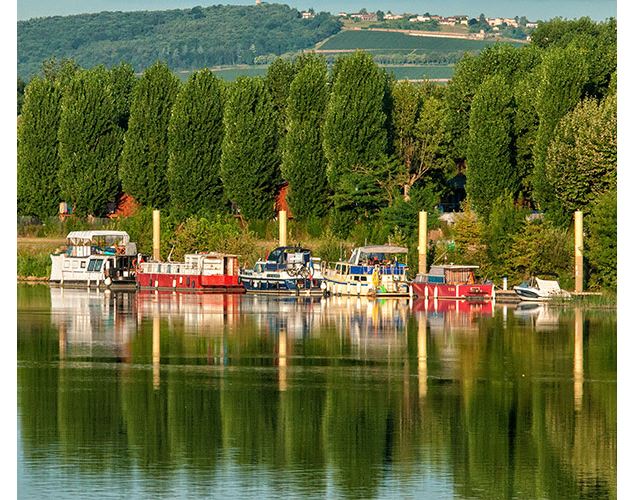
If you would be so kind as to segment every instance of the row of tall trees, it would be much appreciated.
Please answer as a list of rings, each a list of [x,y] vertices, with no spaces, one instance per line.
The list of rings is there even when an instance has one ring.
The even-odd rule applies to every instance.
[[[616,22],[596,23],[584,20],[547,22],[536,30],[534,43],[521,48],[500,44],[484,50],[479,56],[465,55],[448,86],[393,81],[364,51],[340,57],[329,72],[324,58],[306,53],[292,62],[278,59],[271,65],[265,78],[240,78],[232,83],[219,82],[209,70],[198,71],[183,85],[164,64],[156,63],[136,81],[129,66],[81,70],[71,63],[45,65],[42,77],[35,78],[26,88],[18,136],[18,213],[42,216],[55,214],[60,198],[71,203],[78,214],[98,213],[122,189],[144,205],[173,208],[186,215],[204,211],[224,211],[232,205],[248,220],[272,218],[275,193],[285,179],[289,184],[288,202],[298,220],[330,215],[330,227],[340,238],[379,218],[389,224],[393,233],[407,229],[416,210],[434,208],[448,189],[448,178],[464,172],[469,203],[484,226],[512,231],[502,206],[539,208],[554,225],[567,226],[573,210],[582,209],[588,214],[613,212],[616,177]]]

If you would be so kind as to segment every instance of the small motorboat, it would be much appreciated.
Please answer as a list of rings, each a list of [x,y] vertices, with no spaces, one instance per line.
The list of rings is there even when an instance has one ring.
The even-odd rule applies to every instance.
[[[515,292],[521,300],[526,301],[536,301],[534,302],[546,301],[558,298],[563,299],[567,299],[571,298],[571,294],[567,291],[560,288],[558,281],[552,280],[544,280],[537,278],[533,278],[528,282],[523,282],[519,285],[513,288]]]

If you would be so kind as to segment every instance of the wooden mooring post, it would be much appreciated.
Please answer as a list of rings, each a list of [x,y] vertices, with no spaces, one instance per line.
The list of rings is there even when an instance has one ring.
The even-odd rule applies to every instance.
[[[160,210],[153,210],[153,261],[160,261]]]
[[[583,272],[584,268],[583,247],[583,212],[578,210],[574,213],[575,241],[574,243],[575,247],[575,293],[583,293]]]
[[[427,212],[423,211],[419,211],[419,233],[418,256],[418,272],[424,275],[427,271]]]
[[[279,246],[283,247],[287,245],[287,212],[284,210],[279,211]]]

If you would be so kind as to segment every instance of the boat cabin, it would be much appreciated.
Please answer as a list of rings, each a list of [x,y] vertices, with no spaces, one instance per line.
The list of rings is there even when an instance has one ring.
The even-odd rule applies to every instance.
[[[473,265],[459,265],[452,264],[448,265],[432,265],[428,274],[420,275],[417,276],[417,281],[432,284],[448,284],[452,285],[465,284],[472,284],[476,283],[475,276],[475,270],[479,268],[479,266]]]
[[[98,231],[72,231],[67,236],[67,245],[65,249],[51,255],[52,264],[51,269],[50,281],[61,283],[83,283],[99,286],[115,283],[134,283],[134,267],[137,256],[136,243],[130,242],[129,235],[123,231],[96,230]]]
[[[264,261],[259,261],[254,268],[256,272],[275,271],[285,270],[289,267],[308,267],[311,263],[314,267],[319,261],[319,259],[312,258],[310,250],[300,247],[286,246],[288,247],[279,247],[273,250]]]
[[[185,254],[183,262],[144,262],[140,264],[140,272],[148,274],[167,274],[186,275],[217,276],[222,275],[237,276],[239,271],[238,256],[212,252],[205,253]]]
[[[340,271],[341,274],[372,274],[378,266],[380,274],[397,275],[405,275],[407,271],[407,264],[406,264],[408,249],[404,247],[400,247],[391,245],[376,245],[355,248],[348,262],[340,262],[336,264],[336,271]],[[402,259],[399,258],[403,255]]]

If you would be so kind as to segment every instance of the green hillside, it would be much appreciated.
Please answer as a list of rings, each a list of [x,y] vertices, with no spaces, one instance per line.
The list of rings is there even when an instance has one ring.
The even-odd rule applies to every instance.
[[[312,19],[303,20],[297,10],[285,5],[273,4],[246,6],[217,5],[209,7],[163,11],[117,12],[39,18],[17,22],[18,76],[27,79],[39,71],[43,61],[50,58],[74,58],[81,67],[90,67],[100,64],[111,66],[124,61],[130,63],[138,72],[159,60],[165,61],[173,71],[188,70],[220,65],[251,64],[259,56],[277,55],[310,47],[341,30],[341,22],[327,13],[320,13]]]
[[[333,51],[363,49],[368,51],[385,53],[399,51],[414,51],[440,54],[461,54],[465,52],[478,52],[497,42],[486,40],[474,40],[454,38],[447,38],[428,36],[413,36],[396,32],[372,31],[365,30],[351,31],[343,31],[332,37],[318,48],[322,51]],[[520,46],[519,42],[512,45]]]

